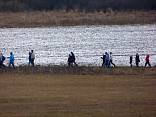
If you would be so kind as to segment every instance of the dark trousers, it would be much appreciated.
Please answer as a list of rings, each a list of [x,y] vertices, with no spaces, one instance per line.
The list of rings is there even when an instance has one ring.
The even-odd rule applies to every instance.
[[[15,68],[14,63],[15,62],[10,62],[9,65],[9,69],[12,63],[13,68]]]
[[[136,66],[139,67],[139,62],[136,62]]]
[[[103,66],[104,69],[106,65],[109,69],[110,68],[110,64],[109,60],[106,60]]]
[[[31,63],[34,68],[34,59],[31,59]]]
[[[146,61],[145,66],[145,68],[148,63],[149,67],[151,67],[151,63],[150,65],[149,61]]]
[[[110,60],[110,64],[112,64],[115,68],[115,64],[111,61],[113,60]]]

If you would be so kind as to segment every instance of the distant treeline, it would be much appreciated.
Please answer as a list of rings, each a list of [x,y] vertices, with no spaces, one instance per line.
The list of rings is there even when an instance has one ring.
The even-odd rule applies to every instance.
[[[114,11],[127,10],[125,11],[138,10],[156,10],[156,0],[0,0],[0,11],[13,11],[13,12],[30,10],[62,10],[62,9],[67,11],[74,10],[85,11],[89,12],[96,11],[102,11],[106,12],[109,8],[110,9]]]

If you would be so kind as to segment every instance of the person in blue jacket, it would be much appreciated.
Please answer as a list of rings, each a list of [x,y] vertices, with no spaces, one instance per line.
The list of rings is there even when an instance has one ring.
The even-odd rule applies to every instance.
[[[103,66],[104,69],[106,65],[109,69],[110,67],[110,60],[109,55],[106,51],[105,54],[106,55],[105,58],[105,62]]]
[[[10,53],[10,57],[8,57],[10,60],[9,65],[9,69],[12,63],[13,68],[15,68],[14,63],[14,56],[12,52]]]

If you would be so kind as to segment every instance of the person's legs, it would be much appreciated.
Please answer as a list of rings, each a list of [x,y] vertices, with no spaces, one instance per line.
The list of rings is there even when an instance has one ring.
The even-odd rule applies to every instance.
[[[77,66],[78,66],[76,62],[74,60],[73,63]]]
[[[28,66],[30,66],[31,62],[32,61],[29,61]]]
[[[6,66],[4,65],[3,62],[2,60],[1,66],[4,67]]]
[[[147,63],[149,66],[150,68],[151,66],[151,65],[148,61]]]
[[[8,68],[9,67],[10,68],[11,63],[9,62]]]
[[[2,61],[0,61],[0,67],[2,67]]]
[[[146,61],[145,66],[146,68],[147,63]]]
[[[108,68],[110,68],[110,62],[109,61],[107,62]]]
[[[34,59],[33,60],[32,58],[31,63],[34,68]]]
[[[106,64],[106,60],[104,64],[102,67],[105,68]]]
[[[13,68],[15,68],[13,61],[11,64],[12,64]]]
[[[110,60],[110,64],[112,64],[115,68],[115,64],[111,61],[113,60]]]

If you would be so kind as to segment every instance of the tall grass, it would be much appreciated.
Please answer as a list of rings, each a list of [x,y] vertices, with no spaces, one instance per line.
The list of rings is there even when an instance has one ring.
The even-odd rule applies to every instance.
[[[32,68],[34,67],[21,66],[14,69],[12,68],[0,68],[0,74],[32,74],[42,74],[65,75],[156,75],[156,67],[149,68],[139,67],[141,68],[132,67],[134,68],[126,67],[122,67],[110,68],[94,67],[87,67],[83,66],[79,67],[69,67],[63,66],[51,67],[53,66],[45,67],[44,66],[36,67]]]
[[[27,12],[29,11],[23,12],[19,12],[15,13],[11,12],[0,12],[0,27],[7,27],[11,28],[16,27],[42,27],[61,26],[66,26],[85,25],[115,25],[134,24],[147,24],[156,23],[156,11],[140,11],[124,12],[120,12],[109,10],[105,13],[101,11],[99,12],[95,12],[89,13],[84,11],[80,12],[77,10],[73,10],[68,12],[64,10],[59,10],[61,11],[39,11]]]

